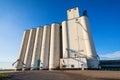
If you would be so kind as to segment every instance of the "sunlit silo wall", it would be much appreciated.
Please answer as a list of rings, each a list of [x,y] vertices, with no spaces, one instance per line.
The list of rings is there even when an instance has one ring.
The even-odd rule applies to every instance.
[[[67,21],[63,21],[62,24],[62,37],[63,49],[63,58],[68,58],[69,54],[68,53],[69,51],[65,50],[69,48],[68,45],[68,32],[67,34],[68,30],[67,25]]]
[[[37,29],[36,27],[36,33],[34,45],[33,53],[31,65],[31,70],[35,70],[39,69],[40,61],[41,52],[42,38],[43,32],[43,28],[38,27]]]
[[[16,70],[22,70],[24,61],[24,59],[26,51],[28,40],[30,31],[29,30],[25,30],[23,36],[21,44],[18,58],[16,66]]]
[[[88,22],[88,17],[87,16],[83,16],[79,19],[81,20],[81,24],[85,30],[84,29],[83,34],[85,41],[86,52],[88,65],[89,68],[99,68],[98,64],[99,65],[98,59],[97,61],[98,57],[99,56],[97,56],[94,44],[92,36],[90,29],[89,20]]]
[[[87,12],[85,11],[83,12],[83,16],[79,16],[79,14],[76,14],[76,12],[79,13],[78,8],[72,8],[74,9],[70,9],[67,11],[68,15],[68,19],[67,21],[63,21],[62,24],[62,30],[63,36],[62,34],[63,42],[63,58],[68,58],[70,59],[66,59],[66,60],[70,60],[72,58],[79,58],[84,57],[87,61],[87,63],[86,63],[88,67],[89,68],[94,69],[98,69],[99,65],[98,67],[99,63],[98,58],[93,42],[92,36],[90,30],[90,25],[89,27]],[[80,63],[81,66],[84,63]],[[75,66],[75,62],[73,65]],[[68,66],[64,65],[62,66],[66,66],[66,67]],[[65,59],[64,61],[65,62]]]
[[[19,56],[17,62],[16,70],[22,70],[20,69],[26,70],[30,70],[28,69],[34,70],[38,70],[38,69],[42,70],[46,70],[67,69],[83,69],[81,70],[88,69],[98,69],[99,67],[99,58],[96,52],[90,29],[89,21],[88,20],[87,11],[83,11],[83,15],[81,16],[80,17],[78,7],[75,7],[75,8],[67,10],[68,20],[64,21],[60,24],[56,23],[52,23],[51,25],[45,25],[42,27],[40,27],[28,30],[25,31],[23,37],[19,53]]]
[[[33,51],[35,38],[36,30],[37,29],[31,29],[30,32],[28,43],[25,56],[24,63],[24,69],[22,70],[29,70],[31,67],[31,63]]]
[[[50,50],[49,63],[49,68],[50,70],[55,69],[60,69],[60,25],[55,23],[54,22],[51,26],[51,35],[50,46]]]
[[[44,27],[43,34],[42,44],[41,51],[40,64],[40,69],[44,70],[49,68],[49,55],[50,51],[49,53],[50,47],[50,37],[51,27],[49,25],[45,25]]]

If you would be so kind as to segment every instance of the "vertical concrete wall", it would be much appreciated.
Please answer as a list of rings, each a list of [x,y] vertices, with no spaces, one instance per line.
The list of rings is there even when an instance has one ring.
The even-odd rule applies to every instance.
[[[28,42],[29,35],[30,31],[29,30],[25,30],[23,36],[20,48],[18,59],[16,66],[16,70],[22,70],[23,66],[24,59],[25,55]]]
[[[60,69],[60,25],[56,23],[53,23],[51,26],[51,35],[50,46],[50,50],[49,63],[49,70],[56,69]]]
[[[49,25],[45,25],[44,27],[43,34],[42,44],[41,51],[40,64],[40,69],[48,69],[49,67],[49,57],[50,43],[50,31],[51,27]]]
[[[64,59],[60,59],[60,68],[65,70],[66,69],[82,69],[82,67],[86,69],[89,68],[87,66],[87,62],[86,58],[68,58]]]
[[[63,59],[74,58],[79,58],[83,57],[80,55],[84,55],[84,59],[86,56],[88,67],[89,68],[98,68],[99,66],[98,56],[96,52],[90,29],[89,23],[86,11],[84,11],[83,16],[80,17],[78,7],[75,8],[67,10],[68,17],[68,21],[63,21],[62,24],[62,30],[60,33],[60,25],[55,23],[52,24],[51,27],[49,25],[45,25],[43,30],[43,32],[41,28],[33,29],[32,29],[29,31],[25,31],[23,37],[20,50],[19,55],[18,63],[17,64],[16,69],[21,69],[23,66],[21,65],[25,64],[24,67],[25,67],[24,69],[38,69],[40,66],[40,69],[58,69],[60,65],[60,50],[64,50],[62,51],[63,55]],[[60,34],[62,31],[62,37]],[[62,49],[60,49],[60,46],[62,46]],[[62,41],[59,40],[63,39],[62,40]],[[25,60],[24,58],[25,56]],[[32,63],[31,61],[32,59]],[[23,62],[24,60],[24,64]],[[32,64],[32,68],[31,67]],[[63,45],[60,45],[61,44]]]
[[[36,33],[34,46],[32,60],[31,65],[31,67],[32,65],[31,70],[35,70],[39,69],[40,61],[41,52],[42,38],[43,32],[43,28],[38,27],[36,30]]]
[[[62,24],[62,38],[63,50],[63,58],[68,58],[69,57],[68,50],[66,49],[70,48],[68,46],[68,30],[67,21],[63,21]]]
[[[81,24],[84,29],[83,28],[84,32],[83,30],[84,39],[86,50],[87,60],[88,64],[88,68],[99,68],[98,64],[99,65],[98,57],[95,49],[95,47],[93,42],[92,35],[90,29],[88,18],[87,16],[83,16],[79,19],[81,19]]]
[[[88,66],[88,68],[98,68],[98,64],[99,64],[97,57],[98,58],[95,48],[93,41],[92,36],[90,29],[89,23],[88,21],[88,17],[86,16],[83,16],[79,17],[79,13],[78,8],[72,8],[74,9],[70,9],[67,11],[68,15],[68,21],[64,21],[62,24],[62,32],[63,36],[62,34],[63,42],[63,58],[67,58],[72,57],[72,58],[77,57],[81,57],[81,54],[87,58]],[[67,47],[68,51],[66,49]],[[84,14],[85,15],[85,11]]]
[[[79,53],[79,54],[80,55],[76,54],[76,57],[85,56],[86,56],[86,51],[85,42],[83,42],[87,39],[84,39],[84,32],[83,34],[84,29],[81,24],[81,22],[80,17],[75,19],[74,20],[75,24],[73,24],[77,27],[75,27],[76,31],[76,36],[75,41],[76,39],[75,43],[76,41],[75,45],[78,47],[76,47],[76,51]]]
[[[76,19],[79,19],[79,12],[78,7],[75,7],[75,8],[67,10],[68,20],[68,21],[62,23],[63,33],[62,31],[63,35],[62,34],[63,38],[62,36],[63,40],[63,54],[64,58],[75,57],[79,57],[75,55],[77,54],[76,53],[80,52],[82,50],[81,45],[81,35],[83,35],[80,28],[76,23]]]
[[[78,18],[79,16],[79,11],[78,7],[75,7],[75,8],[67,10],[67,13],[68,19]]]
[[[23,70],[29,70],[31,66],[31,63],[33,51],[35,38],[36,33],[36,29],[31,29],[30,32],[28,43],[25,56],[24,63],[25,65]]]
[[[80,45],[80,41],[79,37],[80,39],[80,34],[77,33],[80,32],[81,34],[79,27],[80,29],[80,27],[76,25],[76,19],[72,19],[67,21],[65,27],[66,25],[66,30],[64,26],[63,27],[63,31],[64,29],[63,34],[63,52],[64,50],[63,55],[67,56],[65,55],[68,55],[68,58],[72,57],[76,57],[75,54],[76,56],[76,51],[77,53],[80,52],[81,48],[80,47],[81,43]],[[65,32],[67,34],[65,37]],[[68,48],[66,51],[66,46]]]

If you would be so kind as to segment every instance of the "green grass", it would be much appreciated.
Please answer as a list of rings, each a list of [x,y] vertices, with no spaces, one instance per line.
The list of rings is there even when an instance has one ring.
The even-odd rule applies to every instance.
[[[0,74],[0,79],[10,78],[10,75],[8,74]]]

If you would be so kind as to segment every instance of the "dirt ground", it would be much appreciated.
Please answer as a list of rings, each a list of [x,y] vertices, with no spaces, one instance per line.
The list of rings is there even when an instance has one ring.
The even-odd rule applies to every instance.
[[[7,73],[13,76],[9,80],[120,80],[120,71],[107,71],[91,70],[83,70],[85,71],[80,70],[76,70],[62,71],[53,71],[41,70],[43,71],[39,70],[41,71],[29,71],[21,72]],[[7,80],[9,79],[5,79]]]

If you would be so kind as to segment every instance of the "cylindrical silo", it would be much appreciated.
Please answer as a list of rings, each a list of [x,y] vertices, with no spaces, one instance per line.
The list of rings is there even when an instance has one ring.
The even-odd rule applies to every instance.
[[[36,33],[36,29],[31,29],[30,32],[28,43],[25,56],[24,63],[24,69],[22,70],[29,70],[31,66],[31,63],[33,51],[35,38]]]
[[[36,30],[36,33],[34,46],[32,59],[31,66],[31,70],[35,70],[39,69],[40,61],[41,52],[42,38],[43,32],[43,28],[38,27]]]
[[[60,67],[60,25],[56,23],[53,23],[51,26],[51,38],[50,42],[51,40],[50,45],[50,50],[49,63],[49,70],[53,70],[61,68]]]
[[[22,70],[23,66],[24,59],[26,51],[28,40],[30,31],[29,30],[25,30],[23,36],[21,44],[18,58],[16,66],[16,70]]]
[[[67,48],[68,50],[68,30],[67,21],[63,21],[62,24],[62,39],[63,45],[62,43],[63,47],[63,58],[68,58],[69,56]]]
[[[87,58],[88,68],[98,68],[99,66],[98,67],[99,63],[98,58],[95,48],[93,41],[92,36],[90,29],[89,20],[88,22],[88,17],[86,16],[81,16],[80,21],[81,24],[83,28],[84,42],[85,42],[86,52]]]
[[[51,27],[49,25],[45,25],[43,31],[43,35],[42,42],[41,51],[40,64],[40,69],[43,70],[50,68],[49,67],[49,56],[50,42],[50,31]]]

